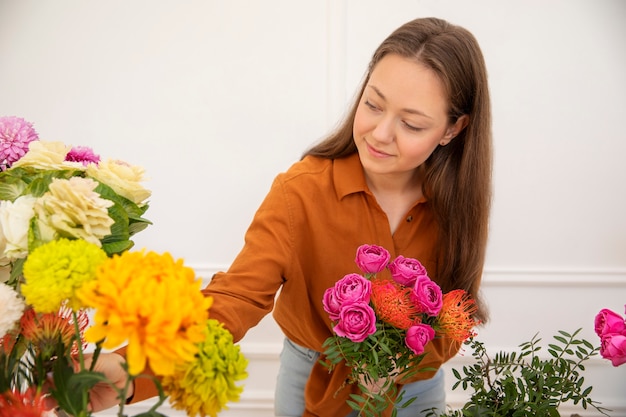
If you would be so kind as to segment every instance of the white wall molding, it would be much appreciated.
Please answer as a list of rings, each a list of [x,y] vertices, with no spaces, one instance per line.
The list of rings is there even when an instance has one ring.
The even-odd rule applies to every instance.
[[[622,287],[626,288],[626,269],[620,268],[582,268],[578,269],[570,268],[556,268],[501,267],[497,268],[486,268],[484,272],[483,287],[504,286],[516,286],[525,287],[538,285],[543,286],[565,285],[572,286],[595,286]],[[207,263],[190,265],[203,280],[208,283],[212,275],[219,271],[224,271],[228,270],[228,265],[222,265]]]

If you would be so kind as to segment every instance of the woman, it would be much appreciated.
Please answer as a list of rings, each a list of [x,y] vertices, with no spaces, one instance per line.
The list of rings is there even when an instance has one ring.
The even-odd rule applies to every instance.
[[[341,389],[350,370],[340,366],[331,373],[318,362],[323,343],[332,333],[332,325],[321,303],[324,291],[347,273],[357,272],[353,257],[359,245],[374,244],[388,248],[392,258],[401,255],[419,260],[445,292],[461,287],[477,299],[485,255],[491,194],[491,115],[485,63],[475,38],[466,30],[435,18],[416,19],[398,28],[375,51],[356,102],[338,130],[311,149],[286,172],[278,175],[246,233],[245,245],[227,272],[217,273],[203,292],[214,299],[210,317],[222,321],[238,341],[270,311],[286,336],[277,385],[276,416],[349,416],[352,412],[345,399],[359,388],[352,384]],[[440,370],[418,373],[412,382],[403,385],[404,398],[418,397],[410,407],[399,410],[398,416],[419,416],[423,409],[443,409],[446,401],[441,364],[457,354],[460,344],[442,337],[428,344],[422,366]],[[137,380],[132,401],[138,401],[156,394],[151,384]],[[92,392],[92,403],[96,409],[115,403],[100,392]],[[487,315],[479,301],[478,318],[484,321]],[[122,357],[114,354],[105,361],[120,362]],[[111,371],[105,362],[97,367]]]

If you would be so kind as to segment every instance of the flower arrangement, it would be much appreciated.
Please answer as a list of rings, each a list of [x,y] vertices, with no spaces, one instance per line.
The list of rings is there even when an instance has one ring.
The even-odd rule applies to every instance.
[[[596,316],[594,322],[595,331],[601,341],[600,353],[603,358],[610,360],[613,366],[617,367],[626,363],[626,319],[617,313],[609,309],[602,309]]]
[[[399,256],[392,261],[390,254],[385,248],[375,245],[362,245],[357,250],[355,262],[363,274],[352,273],[345,276],[324,292],[323,305],[333,324],[334,334],[324,342],[325,365],[331,370],[342,361],[351,369],[349,383],[357,384],[361,391],[361,395],[351,395],[348,403],[352,409],[365,416],[378,416],[391,404],[397,403],[401,408],[410,404],[414,399],[404,400],[397,390],[396,383],[410,380],[417,372],[431,370],[418,367],[425,355],[425,346],[436,337],[446,336],[460,343],[474,336],[474,327],[479,323],[472,317],[476,311],[475,301],[463,290],[455,290],[443,295],[440,287],[430,279],[424,266],[416,259]],[[384,270],[390,272],[391,278],[377,276]]]
[[[190,415],[215,416],[230,401],[236,401],[243,388],[235,383],[246,377],[247,361],[233,343],[232,335],[208,314],[212,300],[203,296],[200,290],[201,282],[190,268],[167,253],[159,254],[146,250],[130,251],[134,244],[131,238],[151,223],[144,217],[151,192],[142,186],[143,169],[119,160],[102,161],[90,148],[67,146],[60,142],[41,142],[31,124],[17,117],[0,117],[0,417],[19,415],[37,417],[54,414],[53,408],[77,417],[91,417],[89,391],[97,384],[105,384],[117,393],[119,400],[118,416],[122,417],[129,387],[136,378],[151,378],[159,391],[159,400],[146,415],[161,416],[156,411],[168,397],[174,408],[184,410]],[[126,343],[125,383],[118,387],[93,367],[103,349],[114,349]],[[94,343],[93,351],[87,356],[88,343]]]

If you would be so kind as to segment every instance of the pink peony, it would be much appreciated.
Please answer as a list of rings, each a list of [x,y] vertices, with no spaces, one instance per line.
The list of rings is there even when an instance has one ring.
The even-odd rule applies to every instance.
[[[375,245],[361,245],[357,250],[355,261],[356,263],[363,272],[367,274],[375,274],[385,269],[389,263],[390,257],[390,253],[382,247]]]
[[[412,350],[414,354],[419,355],[424,353],[425,347],[427,343],[433,340],[435,336],[435,331],[431,326],[424,324],[418,324],[409,328],[406,335],[405,342],[407,346]]]
[[[420,311],[429,315],[430,316],[436,316],[441,310],[443,303],[443,296],[441,288],[436,283],[426,276],[422,276],[417,279],[414,285],[411,295],[411,299],[418,307]]]
[[[9,117],[0,117],[0,168],[4,169],[11,166],[14,162],[20,159],[28,150],[28,144],[33,141],[38,140],[38,134],[33,128],[32,124],[21,118],[11,116]]]
[[[626,332],[626,323],[623,317],[616,313],[608,309],[603,309],[595,316],[595,331],[598,336],[602,338],[604,336],[610,334],[618,334]]]
[[[335,283],[334,290],[335,301],[341,305],[348,303],[361,302],[367,303],[370,301],[371,291],[371,282],[359,274],[354,273],[343,276],[344,277]]]
[[[79,162],[86,166],[90,163],[98,164],[100,160],[100,156],[94,153],[92,149],[88,147],[77,146],[71,148],[65,158],[66,161],[75,162]]]
[[[376,332],[376,318],[374,310],[365,302],[345,303],[341,310],[338,324],[333,329],[338,336],[345,337],[356,343],[362,342],[370,335]]]
[[[389,269],[394,280],[403,286],[413,287],[417,279],[421,277],[428,277],[427,272],[424,266],[418,261],[412,258],[406,258],[403,256],[399,256],[389,264]]]
[[[626,363],[626,334],[607,334],[601,338],[601,346],[600,353],[603,358],[610,360],[615,367]]]

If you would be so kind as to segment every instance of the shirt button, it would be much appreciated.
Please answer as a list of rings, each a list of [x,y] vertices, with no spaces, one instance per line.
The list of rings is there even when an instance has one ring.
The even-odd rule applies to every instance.
[[[407,222],[411,222],[413,220],[413,216],[409,215],[406,219]]]

